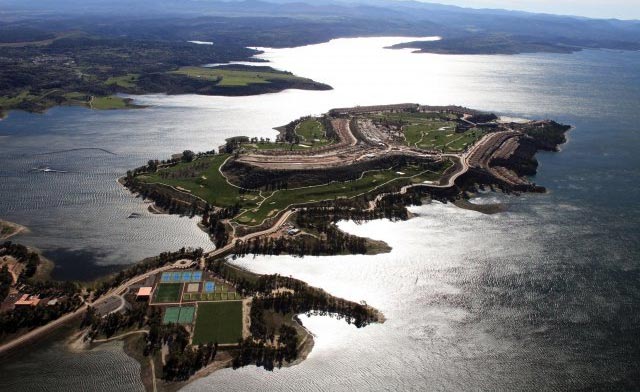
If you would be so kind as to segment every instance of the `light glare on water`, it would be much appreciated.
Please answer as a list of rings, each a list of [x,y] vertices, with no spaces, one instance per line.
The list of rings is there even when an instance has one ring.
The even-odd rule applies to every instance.
[[[404,102],[440,105],[455,104],[493,111],[515,118],[552,118],[575,126],[561,153],[539,153],[540,167],[535,181],[549,188],[549,194],[529,194],[518,197],[489,193],[471,201],[478,204],[497,201],[506,203],[508,211],[489,216],[439,203],[410,208],[417,217],[405,222],[340,223],[346,231],[387,241],[394,248],[390,254],[371,256],[305,257],[248,257],[235,262],[256,272],[291,275],[338,296],[368,303],[384,312],[388,322],[359,329],[338,320],[319,317],[301,317],[317,342],[307,361],[272,373],[253,367],[220,371],[185,388],[190,391],[223,390],[505,390],[640,389],[638,362],[640,347],[637,335],[640,295],[637,189],[640,163],[639,154],[640,52],[586,51],[570,55],[545,54],[510,56],[444,56],[382,49],[403,38],[338,39],[324,44],[285,49],[267,49],[263,56],[272,66],[334,86],[334,91],[290,91],[253,97],[153,96],[136,97],[139,103],[154,105],[144,110],[93,112],[78,108],[56,108],[44,115],[13,113],[0,124],[0,182],[0,216],[34,227],[34,234],[15,239],[44,247],[94,249],[97,263],[127,263],[176,245],[207,245],[206,236],[187,218],[145,215],[143,219],[126,219],[130,212],[144,212],[144,205],[115,184],[115,178],[134,166],[187,149],[212,149],[234,134],[274,138],[273,128],[306,114],[320,114],[333,107]],[[94,151],[68,153],[59,157],[35,155],[43,151],[58,151],[80,146],[104,148],[116,156]],[[26,171],[42,164],[70,172],[56,177]],[[34,374],[24,387],[43,385]]]

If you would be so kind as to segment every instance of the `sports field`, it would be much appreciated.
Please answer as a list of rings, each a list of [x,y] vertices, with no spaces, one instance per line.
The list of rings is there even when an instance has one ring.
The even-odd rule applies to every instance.
[[[233,301],[231,302],[211,302],[198,304],[197,314],[195,328],[193,338],[193,344],[205,344],[209,342],[228,343],[237,343],[238,339],[242,338],[242,301]]]
[[[177,323],[179,318],[180,311],[180,307],[168,307],[170,308],[166,308],[165,313],[163,318],[163,322],[164,324]]]
[[[183,296],[183,301],[221,301],[234,300],[238,300],[242,298],[241,294],[233,292],[214,292],[209,293],[185,293]]]
[[[194,315],[195,311],[195,307],[191,306],[184,307],[172,307],[166,308],[165,313],[163,319],[163,324],[177,323],[182,324],[190,324],[193,320]]]
[[[154,302],[160,303],[164,303],[177,302],[179,301],[182,288],[182,284],[178,283],[162,283],[157,286]]]
[[[178,323],[183,324],[188,324],[192,322],[193,320],[194,315],[195,311],[195,307],[191,306],[188,306],[180,308],[180,314],[178,319]]]

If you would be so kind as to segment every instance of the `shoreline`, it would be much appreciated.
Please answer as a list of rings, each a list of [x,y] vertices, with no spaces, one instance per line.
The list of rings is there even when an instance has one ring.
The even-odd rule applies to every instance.
[[[125,330],[115,334],[115,336],[88,341],[84,341],[88,328],[75,329],[65,332],[64,336],[56,338],[53,342],[60,341],[67,350],[74,352],[82,352],[91,350],[102,345],[114,342],[122,342],[122,349],[126,354],[140,364],[140,378],[147,391],[176,391],[201,378],[206,377],[219,370],[233,367],[233,359],[240,347],[222,345],[215,360],[197,371],[185,381],[166,381],[158,377],[158,366],[161,362],[162,351],[158,351],[153,356],[146,356],[142,354],[145,344],[141,337],[150,334],[146,327],[142,329]],[[303,313],[291,315],[285,318],[284,325],[291,325],[298,333],[299,339],[297,347],[298,353],[296,359],[282,364],[282,368],[295,366],[307,359],[315,345],[314,334],[303,324],[298,315]],[[382,312],[370,306],[365,305],[373,318],[371,322],[384,323],[386,319]],[[241,273],[258,278],[265,275],[255,273],[244,268],[233,265],[227,261],[223,261],[224,265]],[[324,289],[307,286],[327,297],[342,301],[347,301],[327,293]],[[241,366],[256,366],[254,363]],[[267,310],[276,314],[280,314],[274,310]]]
[[[12,237],[21,234],[26,234],[30,232],[28,228],[22,225],[12,222],[0,219],[0,241],[7,240]]]

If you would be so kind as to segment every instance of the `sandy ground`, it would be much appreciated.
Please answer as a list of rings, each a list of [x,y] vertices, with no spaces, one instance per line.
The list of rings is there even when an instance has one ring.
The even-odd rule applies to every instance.
[[[243,339],[244,339],[250,336],[250,316],[251,304],[252,300],[251,298],[247,298],[242,301],[243,303],[242,317],[243,321],[242,330],[242,335]]]
[[[15,258],[11,256],[4,256],[0,258],[0,267],[6,265],[10,274],[12,275],[14,284],[17,281],[18,277],[23,269],[23,264],[17,262]]]

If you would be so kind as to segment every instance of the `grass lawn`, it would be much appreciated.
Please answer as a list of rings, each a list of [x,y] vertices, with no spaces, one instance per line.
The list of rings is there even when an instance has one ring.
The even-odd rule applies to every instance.
[[[323,126],[318,120],[314,119],[307,119],[299,123],[295,130],[296,134],[301,137],[302,140],[305,144],[317,147],[325,145],[332,142],[326,138],[325,130]]]
[[[179,302],[182,287],[182,283],[162,283],[157,286],[156,291],[154,297],[154,302],[161,303]]]
[[[220,302],[202,303],[198,304],[196,323],[193,338],[193,344],[205,344],[209,342],[217,342],[221,344],[228,343],[237,343],[238,339],[242,338],[242,301],[233,301],[231,302]]]
[[[289,74],[280,72],[272,72],[261,70],[252,71],[250,70],[235,70],[206,67],[182,67],[173,73],[190,76],[188,77],[199,78],[216,82],[218,86],[246,86],[252,84],[261,84],[268,83],[272,80],[282,79],[287,80],[309,80]]]

